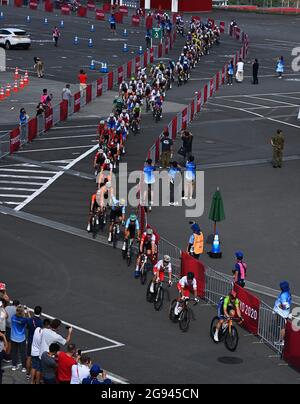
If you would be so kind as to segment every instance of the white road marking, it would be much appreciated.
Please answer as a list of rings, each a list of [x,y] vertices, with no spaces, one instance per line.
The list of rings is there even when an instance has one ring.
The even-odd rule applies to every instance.
[[[65,130],[69,129],[84,128],[92,127],[96,129],[97,124],[91,125],[93,124],[89,124],[87,125],[83,125],[67,126],[56,126],[52,128],[51,127],[51,131],[55,130],[59,130],[63,129]]]
[[[36,141],[40,141],[55,140],[68,139],[77,138],[94,137],[97,135],[94,132],[93,134],[87,135],[73,135],[68,136],[48,137],[42,138],[42,137],[35,140]]]
[[[14,175],[0,174],[0,177],[18,178],[35,179],[40,179],[47,180],[53,178],[51,177],[32,176],[28,176]]]
[[[234,102],[238,103],[251,105],[259,107],[265,108],[265,106],[259,104],[247,102],[238,100],[232,100],[234,99],[230,100],[230,102]]]
[[[5,171],[22,172],[30,173],[47,174],[54,174],[58,171],[46,171],[34,170],[30,170],[14,168],[1,168],[0,166],[0,171]]]
[[[18,188],[4,187],[0,187],[0,190],[13,191],[19,191],[34,192],[36,191],[36,189],[26,188]]]
[[[81,146],[71,146],[67,147],[53,148],[40,149],[28,150],[19,151],[18,153],[27,153],[38,152],[53,151],[64,150],[73,149],[84,148],[88,148],[92,146],[90,145],[83,145]]]
[[[10,184],[15,185],[13,184],[26,185],[37,185],[35,186],[43,185],[43,183],[35,182],[31,182],[15,181],[6,181],[0,180],[0,184]]]
[[[263,93],[253,94],[250,96],[271,96],[291,94],[300,94],[300,92],[288,92],[284,93]],[[246,97],[249,95],[241,94],[240,95],[236,95],[218,96],[214,97],[214,99],[225,98],[242,97]]]
[[[267,101],[276,103],[283,104],[295,107],[298,107],[299,105],[289,103],[281,101],[274,100],[270,99],[257,96],[248,95],[244,96],[247,98],[251,98]]]
[[[280,97],[289,98],[290,99],[294,99],[300,101],[300,98],[287,95],[281,95],[279,94],[276,96]]]
[[[0,194],[0,197],[5,197],[20,198],[28,198],[28,195],[24,195],[12,194]]]
[[[53,183],[64,174],[65,170],[67,170],[71,168],[75,165],[80,161],[96,150],[98,147],[98,145],[95,145],[88,150],[77,158],[75,159],[66,166],[64,170],[57,173],[50,179],[39,189],[35,192],[23,202],[15,208],[16,212],[20,210],[38,196],[43,192]]]

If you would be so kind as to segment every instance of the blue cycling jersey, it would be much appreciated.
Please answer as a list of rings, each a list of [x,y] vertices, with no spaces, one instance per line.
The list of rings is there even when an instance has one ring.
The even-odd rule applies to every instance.
[[[134,225],[136,229],[136,230],[140,230],[139,220],[138,222],[137,218],[135,222],[132,222],[129,217],[126,222],[125,228],[127,229],[130,227],[128,226],[133,226]]]

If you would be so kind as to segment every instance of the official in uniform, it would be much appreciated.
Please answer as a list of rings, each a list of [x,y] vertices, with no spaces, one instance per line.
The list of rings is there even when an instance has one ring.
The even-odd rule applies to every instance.
[[[271,140],[271,144],[273,148],[273,159],[272,164],[274,168],[281,168],[282,166],[282,161],[284,145],[284,137],[282,131],[283,130],[278,129],[276,134]]]

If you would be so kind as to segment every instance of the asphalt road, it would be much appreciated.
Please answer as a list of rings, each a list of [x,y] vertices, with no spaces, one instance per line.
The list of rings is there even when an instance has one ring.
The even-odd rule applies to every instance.
[[[114,93],[103,102],[99,100],[59,128],[52,130],[16,155],[1,162],[0,183],[2,188],[24,188],[24,191],[2,190],[0,198],[5,207],[16,208],[27,202],[21,210],[27,218],[19,219],[1,214],[1,237],[3,265],[2,275],[9,287],[10,295],[19,297],[29,305],[42,304],[47,313],[123,344],[124,346],[92,353],[93,359],[109,370],[133,382],[169,383],[173,382],[192,383],[299,383],[299,375],[272,356],[273,352],[240,329],[241,339],[237,353],[229,356],[224,347],[215,345],[209,340],[208,327],[216,309],[201,304],[194,309],[196,320],[186,335],[168,321],[167,306],[158,314],[145,300],[145,289],[132,279],[132,273],[123,265],[119,253],[101,243],[86,239],[85,229],[89,195],[94,189],[91,166],[92,152],[76,163],[67,174],[62,175],[34,199],[29,199],[65,167],[94,147],[95,128],[100,116],[106,116]],[[299,77],[288,69],[288,76],[281,81],[274,78],[274,60],[282,52],[288,55],[288,45],[279,49],[275,43],[278,37],[275,27],[285,26],[286,39],[298,32],[295,24],[285,25],[285,17],[239,15],[242,27],[249,32],[253,43],[265,43],[264,47],[255,47],[255,55],[262,62],[261,77],[260,85],[255,87],[248,84],[248,77],[243,84],[223,88],[191,126],[195,138],[194,147],[197,165],[205,167],[205,213],[199,220],[207,236],[213,229],[207,218],[211,194],[218,184],[223,193],[227,218],[220,230],[224,258],[218,262],[213,261],[213,266],[230,274],[235,249],[244,249],[249,266],[249,280],[276,288],[283,275],[291,281],[293,292],[299,294],[297,270],[299,238],[296,224],[299,220],[297,206],[299,195],[298,173],[299,169],[298,128],[295,119],[296,107],[284,103],[297,105],[298,101],[286,98],[287,92],[297,92],[297,81],[292,82],[286,79]],[[142,135],[136,138],[129,138],[126,159],[130,171],[141,168],[148,148],[173,115],[184,107],[193,95],[214,72],[219,69],[237,44],[225,37],[220,47],[203,60],[186,87],[169,91],[163,120],[155,129],[151,116],[144,116]],[[181,247],[185,246],[189,231],[183,210],[179,208],[157,208],[151,213],[150,222],[155,224],[162,235]],[[287,137],[286,156],[296,156],[294,161],[285,162],[283,169],[274,171],[267,161],[270,157],[269,138],[278,124],[282,126]],[[96,349],[98,342],[77,333],[74,338],[86,349]],[[261,28],[261,17],[267,25],[272,22],[270,36],[276,40],[267,50],[265,35]],[[270,100],[246,99],[240,95],[269,94],[261,96]],[[253,116],[247,110],[264,116]],[[285,122],[273,122],[269,118]],[[281,99],[273,93],[281,94]],[[274,103],[274,98],[282,103]]]

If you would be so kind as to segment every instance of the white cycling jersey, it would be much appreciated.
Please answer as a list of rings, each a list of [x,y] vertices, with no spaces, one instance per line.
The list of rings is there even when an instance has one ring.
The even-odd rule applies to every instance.
[[[167,273],[172,273],[172,266],[170,262],[166,267],[164,267],[163,262],[163,260],[159,260],[161,261],[158,261],[154,268],[154,270],[165,271],[169,272]]]
[[[186,288],[190,287],[189,282],[188,284],[187,276],[185,276],[180,279],[179,283],[182,288]],[[194,278],[191,285],[194,290],[198,289],[197,288],[197,282],[195,278]]]

